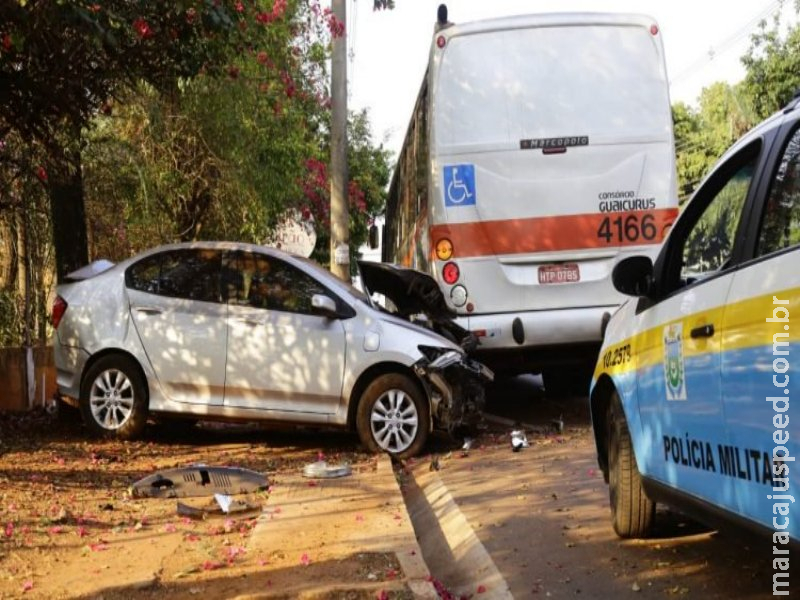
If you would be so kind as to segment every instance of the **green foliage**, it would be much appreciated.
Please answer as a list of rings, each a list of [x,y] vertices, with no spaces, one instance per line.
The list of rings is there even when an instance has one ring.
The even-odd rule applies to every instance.
[[[747,70],[744,86],[759,121],[784,107],[800,87],[800,27],[792,27],[784,37],[780,33],[777,19],[770,27],[763,21],[759,30],[752,38],[751,46],[742,61]]]
[[[741,85],[732,86],[726,83],[718,82],[703,89],[699,99],[700,110],[694,110],[685,104],[678,103],[673,106],[673,120],[676,145],[679,192],[682,199],[686,199],[725,150],[757,121]]]

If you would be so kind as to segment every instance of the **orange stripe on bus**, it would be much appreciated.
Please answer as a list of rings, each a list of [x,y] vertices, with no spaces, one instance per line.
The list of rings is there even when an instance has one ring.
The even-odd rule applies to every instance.
[[[433,225],[430,229],[432,249],[440,238],[447,237],[453,244],[455,257],[473,257],[489,255],[502,255],[653,244],[661,243],[678,214],[678,208],[653,209],[655,210],[569,215]]]

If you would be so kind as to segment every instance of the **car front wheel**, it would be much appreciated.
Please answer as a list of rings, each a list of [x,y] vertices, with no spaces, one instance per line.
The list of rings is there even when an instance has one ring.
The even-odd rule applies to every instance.
[[[609,464],[609,488],[613,527],[618,536],[625,538],[645,538],[651,536],[655,517],[655,503],[648,498],[642,486],[642,477],[638,468],[626,419],[616,390],[611,397],[608,422],[609,430],[608,456]]]
[[[80,408],[84,422],[93,434],[132,440],[142,434],[146,423],[148,409],[147,388],[137,364],[129,356],[109,355],[98,360],[86,373],[81,389]]]
[[[427,400],[419,386],[407,376],[400,374],[385,374],[377,378],[366,388],[359,402],[356,423],[358,433],[363,444],[372,452],[386,452],[397,458],[407,458],[418,454],[426,442],[430,425],[430,414]]]

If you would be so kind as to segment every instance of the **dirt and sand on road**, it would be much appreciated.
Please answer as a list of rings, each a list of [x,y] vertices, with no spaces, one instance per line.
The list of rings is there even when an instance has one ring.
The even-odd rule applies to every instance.
[[[293,481],[295,485],[323,485],[312,482],[296,482],[303,466],[323,455],[331,462],[349,462],[355,472],[368,475],[375,470],[378,460],[360,449],[355,436],[327,431],[323,434],[309,430],[278,431],[206,424],[178,435],[165,427],[152,427],[142,442],[117,442],[90,438],[78,423],[63,423],[43,413],[0,415],[0,598],[198,598],[222,598],[240,595],[298,597],[302,588],[325,589],[325,582],[364,582],[342,597],[373,598],[376,590],[386,589],[388,598],[412,597],[400,582],[404,574],[395,554],[364,543],[364,551],[353,550],[345,560],[326,560],[325,539],[336,538],[341,527],[369,533],[381,519],[395,527],[394,516],[402,506],[350,507],[363,518],[320,518],[311,531],[296,531],[308,542],[283,545],[253,542],[259,518],[279,521],[291,513],[291,507],[274,503],[285,482]],[[273,489],[245,497],[249,501],[266,509],[266,513],[215,517],[199,521],[176,515],[176,499],[133,499],[127,490],[131,483],[157,470],[198,463],[244,467],[267,474]],[[181,499],[188,504],[203,506],[208,499]],[[321,593],[309,597],[338,597],[336,593]]]

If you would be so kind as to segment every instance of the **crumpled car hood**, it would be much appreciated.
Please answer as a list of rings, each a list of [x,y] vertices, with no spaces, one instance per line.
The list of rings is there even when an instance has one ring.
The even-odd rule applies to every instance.
[[[430,276],[424,273],[390,264],[358,261],[362,281],[369,294],[378,293],[387,297],[396,307],[399,315],[406,317],[420,313],[435,321],[446,320],[452,320],[457,314],[447,306],[443,295],[436,281]]]

